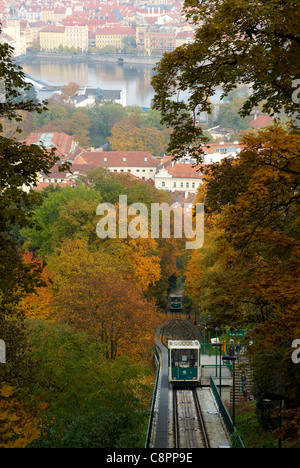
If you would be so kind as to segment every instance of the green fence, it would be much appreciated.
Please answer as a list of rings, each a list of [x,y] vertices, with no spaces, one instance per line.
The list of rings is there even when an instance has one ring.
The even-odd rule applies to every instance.
[[[161,363],[161,358],[158,351],[156,347],[155,346],[155,351],[157,366],[156,380],[152,399],[151,410],[148,425],[146,439],[145,444],[145,448],[149,448],[150,441],[151,437],[154,414],[154,411],[157,394],[158,386],[158,382],[160,373]]]
[[[218,408],[222,417],[226,427],[230,435],[231,439],[234,439],[235,443],[235,448],[245,448],[244,442],[243,441],[240,435],[238,434],[230,416],[221,398],[216,385],[212,376],[210,376],[210,386],[218,406]]]
[[[224,342],[221,341],[222,345],[222,355],[234,355],[238,357],[244,354],[246,349],[243,345],[239,351],[237,348],[237,344],[233,344]],[[213,356],[220,353],[219,349],[215,348],[212,343],[201,343],[201,355],[204,355]]]

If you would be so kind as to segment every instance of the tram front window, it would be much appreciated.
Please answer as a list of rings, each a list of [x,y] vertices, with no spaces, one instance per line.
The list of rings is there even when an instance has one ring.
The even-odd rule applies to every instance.
[[[171,357],[172,363],[172,367],[195,367],[198,360],[198,350],[180,349],[178,350],[172,350]]]

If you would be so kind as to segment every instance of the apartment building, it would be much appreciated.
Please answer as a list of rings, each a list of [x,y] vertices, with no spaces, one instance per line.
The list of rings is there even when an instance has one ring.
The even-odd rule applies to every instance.
[[[95,41],[97,47],[101,49],[107,46],[114,46],[118,51],[124,47],[123,39],[127,37],[131,37],[136,38],[136,33],[134,29],[130,27],[116,25],[112,27],[105,27],[100,29],[96,32]]]
[[[89,30],[88,25],[81,26],[79,25],[72,25],[68,26],[65,26],[65,40],[66,46],[70,48],[73,47],[81,49],[84,52],[88,50],[89,46]]]
[[[143,180],[153,179],[160,162],[152,156],[149,152],[143,151],[129,151],[127,152],[118,151],[114,152],[83,152],[74,159],[72,169],[76,170],[76,164],[83,164],[101,166],[108,169],[112,172],[119,173],[128,173]]]
[[[49,22],[59,22],[63,20],[63,19],[67,17],[68,13],[67,9],[63,7],[56,8],[52,8],[42,7],[41,9],[40,18],[42,21]]]
[[[41,6],[31,5],[26,6],[23,2],[18,11],[18,16],[20,19],[24,19],[30,22],[33,21],[33,22],[38,21],[41,19]]]
[[[175,30],[171,27],[165,26],[161,26],[143,27],[136,27],[136,33],[137,47],[145,49],[147,54],[150,55],[153,50],[155,50],[162,53],[166,52],[170,52],[174,50],[176,46],[176,34]]]
[[[154,177],[155,187],[158,189],[173,192],[177,191],[182,192],[186,192],[197,193],[198,188],[203,182],[203,174],[202,170],[200,166],[196,167],[192,164],[176,162],[170,160],[166,163],[161,165],[158,169]]]
[[[43,51],[52,52],[59,49],[60,46],[66,47],[65,27],[63,26],[49,25],[42,29],[39,36],[40,42],[40,49]]]
[[[42,51],[47,51],[52,52],[58,50],[61,46],[70,48],[73,47],[78,48],[83,52],[88,50],[89,44],[89,29],[87,25],[83,26],[76,25],[68,26],[63,26],[49,25],[40,31],[40,47]]]

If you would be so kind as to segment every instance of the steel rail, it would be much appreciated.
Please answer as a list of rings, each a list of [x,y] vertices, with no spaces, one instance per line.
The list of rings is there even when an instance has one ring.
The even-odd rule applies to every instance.
[[[209,438],[208,437],[206,429],[202,412],[196,388],[194,388],[192,389],[195,405],[199,421],[199,423],[201,430],[205,446],[205,448],[210,448]]]
[[[179,437],[178,420],[177,401],[176,389],[173,386],[173,414],[174,432],[174,448],[179,448]]]

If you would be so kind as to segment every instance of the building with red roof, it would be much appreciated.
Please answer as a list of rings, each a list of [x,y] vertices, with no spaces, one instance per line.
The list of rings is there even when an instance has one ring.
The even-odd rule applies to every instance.
[[[96,33],[95,42],[96,40],[96,47],[99,47],[101,49],[107,46],[112,46],[117,48],[115,49],[121,49],[125,46],[123,40],[128,37],[131,37],[135,39],[136,35],[135,29],[131,27],[127,26],[123,26],[118,24],[114,26],[101,28]]]
[[[24,141],[27,145],[36,144],[34,145],[44,146],[45,148],[50,150],[55,149],[55,153],[62,161],[67,160],[71,161],[84,151],[74,139],[73,136],[68,135],[64,133],[60,133],[56,132],[52,133],[45,133],[37,132],[35,133],[31,133]]]
[[[196,193],[199,187],[203,182],[203,171],[205,170],[205,166],[196,165],[188,163],[175,162],[170,159],[165,159],[165,161],[158,169],[154,177],[155,184],[156,188],[172,192],[178,191],[181,192],[189,192]]]
[[[250,127],[253,128],[263,128],[267,126],[272,125],[274,122],[274,118],[270,116],[265,115],[261,115],[259,116],[255,116],[254,120],[250,123]]]
[[[77,164],[90,164],[106,168],[115,173],[129,173],[144,180],[147,180],[153,178],[159,165],[159,161],[146,151],[118,151],[114,152],[83,152],[75,158],[72,166],[74,170]]]

